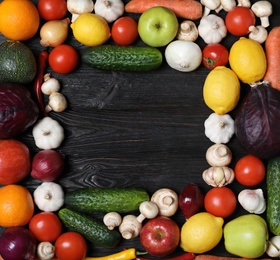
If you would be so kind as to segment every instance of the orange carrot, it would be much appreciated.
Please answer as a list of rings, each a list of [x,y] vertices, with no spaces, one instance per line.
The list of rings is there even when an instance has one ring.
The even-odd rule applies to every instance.
[[[200,2],[193,0],[130,0],[125,6],[125,10],[126,12],[135,13],[142,13],[148,9],[155,6],[163,6],[171,10],[175,13],[177,17],[183,18],[185,19],[196,20],[202,17],[203,11],[202,5]]]
[[[203,254],[201,255],[197,255],[195,258],[195,260],[253,260],[251,259],[245,258],[231,257],[227,257],[211,255]],[[263,260],[271,260],[271,258],[262,258],[264,259],[260,259]]]
[[[272,29],[269,33],[265,43],[265,49],[267,61],[267,69],[266,73],[264,77],[264,80],[269,82],[270,86],[273,88],[280,90],[280,26],[277,26]]]

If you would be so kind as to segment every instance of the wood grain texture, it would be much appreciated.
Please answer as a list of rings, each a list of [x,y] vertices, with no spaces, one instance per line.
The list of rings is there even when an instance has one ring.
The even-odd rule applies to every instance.
[[[110,71],[102,71],[90,68],[80,63],[75,71],[67,75],[60,75],[53,72],[48,65],[47,71],[61,82],[62,86],[61,92],[66,96],[69,103],[68,109],[62,113],[51,112],[50,116],[60,122],[65,131],[65,139],[59,150],[65,154],[66,162],[66,168],[62,177],[56,181],[64,187],[65,192],[82,187],[144,187],[151,194],[160,188],[165,187],[173,189],[178,193],[190,182],[198,184],[204,192],[208,191],[211,187],[204,183],[201,176],[203,171],[209,167],[205,159],[205,152],[212,144],[204,134],[204,121],[212,112],[204,103],[202,95],[203,83],[209,71],[201,65],[198,69],[193,72],[184,73],[173,70],[164,62],[161,68],[154,71],[142,73],[134,73]],[[114,249],[106,249],[89,244],[89,255],[104,255],[119,251],[126,247],[136,247],[139,251],[143,250],[138,238],[128,241],[123,241]],[[27,144],[33,156],[39,150],[35,145],[30,129],[16,138]],[[236,161],[245,154],[234,137],[228,144],[233,153],[233,160],[230,166],[234,167]],[[271,18],[271,26],[267,29],[280,25],[280,1],[272,0],[274,12]],[[39,43],[39,33],[32,39],[25,42],[36,55],[44,49]],[[41,182],[28,177],[21,183],[32,192]],[[218,246],[208,253],[218,255],[231,256],[225,251],[222,240]],[[78,43],[73,37],[70,30],[67,42],[76,48],[79,52],[85,47]],[[222,43],[229,47],[239,37],[227,36]],[[174,218],[181,227],[184,222],[183,214],[178,211]],[[244,188],[235,181],[230,187],[237,193]],[[238,204],[237,212],[229,218],[245,213]],[[248,90],[248,86],[242,86],[242,99]],[[198,39],[198,43],[201,47],[205,46],[202,39]],[[180,255],[183,251],[179,248],[173,255]],[[1,34],[0,41],[6,40]],[[144,44],[138,39],[137,45]],[[234,117],[235,110],[229,113]],[[260,186],[265,190],[265,183]]]

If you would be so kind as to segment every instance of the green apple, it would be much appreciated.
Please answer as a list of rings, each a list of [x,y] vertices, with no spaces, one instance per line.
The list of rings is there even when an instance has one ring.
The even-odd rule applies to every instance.
[[[138,31],[139,35],[143,42],[150,46],[155,47],[160,47],[165,46],[173,40],[177,34],[179,25],[178,20],[174,12],[169,9],[162,6],[156,6],[151,8],[150,8],[143,13],[141,15],[138,22]]]
[[[241,257],[248,258],[257,258],[261,256],[265,253],[267,247],[268,233],[267,223],[263,218],[258,215],[252,214],[247,214],[236,218],[227,223],[224,228],[224,241],[226,250],[230,253]]]

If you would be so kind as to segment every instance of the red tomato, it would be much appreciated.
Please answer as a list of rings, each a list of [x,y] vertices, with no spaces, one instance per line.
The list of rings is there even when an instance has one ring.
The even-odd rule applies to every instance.
[[[133,43],[138,37],[138,27],[137,23],[133,18],[129,17],[122,17],[117,20],[114,23],[111,30],[112,38],[118,45],[129,45]]]
[[[86,256],[87,248],[87,244],[85,239],[83,236],[76,232],[70,231],[71,232],[66,232],[59,236],[56,241],[55,244],[55,253],[57,258],[61,260],[81,260]]]
[[[40,17],[47,21],[54,20],[59,20],[65,17],[67,13],[67,4],[65,0],[39,0],[38,3],[37,7]]]
[[[218,66],[224,66],[228,63],[229,53],[226,47],[221,44],[217,43],[215,44],[210,44],[204,47],[204,48],[202,52],[203,56],[203,63],[205,67],[211,70]]]
[[[254,186],[260,184],[265,178],[266,171],[265,166],[262,160],[254,156],[250,155],[247,155],[238,160],[235,166],[235,177],[237,181],[241,184],[245,186]]]
[[[235,210],[236,209],[237,201],[236,197],[233,191],[229,188],[224,186],[225,187],[215,187],[211,189],[205,194],[204,205],[206,211],[218,217],[226,218],[227,217],[231,215]]]
[[[53,71],[54,71],[60,74],[66,74],[72,71],[77,66],[79,57],[77,51],[71,46],[66,44],[62,44],[55,47],[50,53],[48,59],[49,64]]]
[[[230,10],[227,14],[225,20],[225,24],[228,31],[232,34],[236,36],[243,36],[249,33],[249,28],[251,25],[255,25],[256,19],[256,18],[252,10],[249,8],[241,6],[237,6]]]
[[[42,242],[44,241],[53,242],[61,235],[62,229],[62,224],[59,218],[54,213],[48,212],[41,212],[39,213],[34,215],[30,221],[29,224],[29,228],[30,230],[34,235],[38,241]]]

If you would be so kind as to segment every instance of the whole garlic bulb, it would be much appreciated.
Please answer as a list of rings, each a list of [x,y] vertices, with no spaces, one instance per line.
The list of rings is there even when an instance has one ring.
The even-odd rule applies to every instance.
[[[235,177],[234,172],[232,169],[226,166],[212,166],[204,171],[202,175],[203,180],[209,185],[215,187],[220,187],[225,186],[228,184],[232,183]]]
[[[262,189],[258,188],[260,189],[251,190],[253,189],[245,189],[241,191],[238,195],[238,200],[241,205],[244,209],[250,213],[261,214],[266,210],[266,204],[263,193]]]

